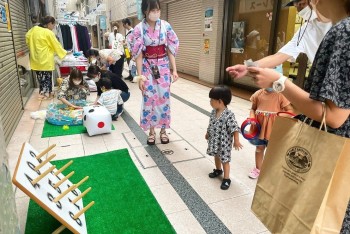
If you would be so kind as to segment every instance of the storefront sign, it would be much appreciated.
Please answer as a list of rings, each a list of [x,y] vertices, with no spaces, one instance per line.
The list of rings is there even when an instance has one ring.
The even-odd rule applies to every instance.
[[[210,39],[204,39],[204,54],[208,54],[207,55],[209,54],[210,43]]]
[[[213,8],[207,8],[205,11],[205,26],[204,31],[213,31],[212,25],[213,17]]]
[[[128,16],[133,15],[135,15],[137,12],[137,4],[136,0],[131,0],[127,2],[127,14]]]
[[[106,18],[106,16],[101,15],[100,18],[100,29],[105,30],[107,29]]]
[[[260,11],[271,10],[273,9],[273,0],[247,0],[243,1],[240,1],[240,13],[247,13]]]

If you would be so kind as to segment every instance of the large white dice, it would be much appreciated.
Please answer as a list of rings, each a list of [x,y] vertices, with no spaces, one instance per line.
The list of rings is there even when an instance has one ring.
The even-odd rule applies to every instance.
[[[85,106],[83,109],[83,124],[86,128],[89,136],[91,136],[106,133],[110,133],[112,128],[112,120],[110,112],[103,106]]]

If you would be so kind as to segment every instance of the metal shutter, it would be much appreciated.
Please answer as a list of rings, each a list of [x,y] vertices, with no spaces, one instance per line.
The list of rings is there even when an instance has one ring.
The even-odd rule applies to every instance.
[[[7,24],[0,23],[0,45],[1,43],[0,52],[0,114],[4,132],[5,140],[6,144],[8,143],[15,129],[22,114],[22,102],[19,82],[16,62],[16,58],[12,33],[7,31]],[[0,5],[4,6],[5,1],[1,0]]]
[[[202,20],[204,20],[204,11],[202,13],[201,0],[193,0],[191,1],[181,1],[170,3],[168,5],[168,22],[170,23],[178,37],[180,42],[179,52],[176,58],[176,63],[178,72],[182,72],[188,74],[199,77],[199,61],[201,49],[201,36]]]
[[[25,40],[25,35],[28,30],[27,19],[27,15],[26,11],[27,7],[24,0],[10,0],[9,3],[11,17],[11,21],[13,34],[14,41],[16,54],[18,55],[21,53],[27,53],[28,51]]]

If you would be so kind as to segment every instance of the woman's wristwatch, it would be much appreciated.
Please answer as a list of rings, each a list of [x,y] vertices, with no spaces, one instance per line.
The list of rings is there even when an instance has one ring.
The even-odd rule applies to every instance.
[[[288,78],[282,75],[278,80],[274,81],[272,87],[274,91],[278,93],[284,91],[285,87],[285,83],[287,79]]]

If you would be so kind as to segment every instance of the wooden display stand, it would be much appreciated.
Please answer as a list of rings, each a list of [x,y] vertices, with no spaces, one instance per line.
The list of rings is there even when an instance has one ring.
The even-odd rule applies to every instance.
[[[50,214],[63,225],[56,230],[53,230],[53,233],[57,234],[67,228],[74,233],[87,233],[86,222],[84,212],[88,210],[94,203],[94,200],[85,207],[83,207],[83,198],[91,189],[91,187],[82,193],[78,188],[83,183],[88,179],[88,175],[78,183],[74,184],[69,181],[69,179],[74,173],[74,171],[65,176],[61,173],[74,161],[69,162],[59,170],[49,162],[57,155],[54,154],[50,156],[45,160],[40,159],[45,155],[56,145],[51,146],[39,154],[30,144],[24,142],[21,151],[13,177],[12,182],[21,190]]]

